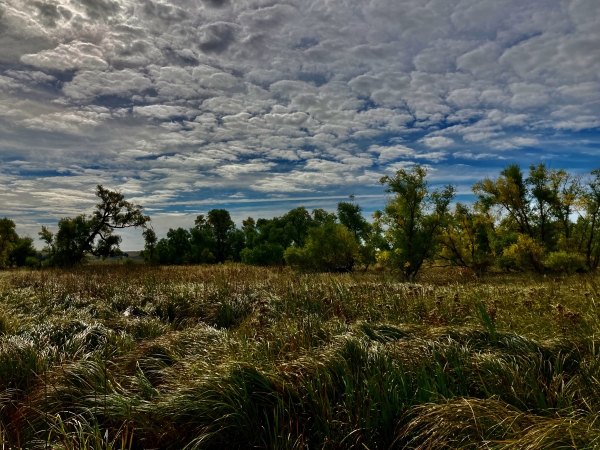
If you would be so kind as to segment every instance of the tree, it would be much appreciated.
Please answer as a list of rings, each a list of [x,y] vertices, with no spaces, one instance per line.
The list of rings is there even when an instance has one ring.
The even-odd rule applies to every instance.
[[[369,231],[370,225],[362,215],[362,207],[352,202],[339,202],[337,206],[337,215],[341,224],[343,224],[354,236],[359,243],[361,239],[365,239]],[[355,197],[351,196],[351,200]]]
[[[291,266],[295,266],[305,270],[311,270],[331,272],[346,272],[351,271],[358,256],[359,246],[351,232],[343,225],[332,222],[329,222],[322,226],[309,229],[305,247],[291,246],[285,252],[285,260]]]
[[[9,263],[9,258],[11,250],[12,250],[16,240],[19,238],[15,230],[16,226],[13,221],[5,217],[6,218],[0,219],[0,268],[8,267]]]
[[[359,253],[357,262],[364,266],[365,272],[370,265],[376,263],[376,248],[377,250],[375,228],[362,216],[362,207],[354,202],[339,202],[337,206],[337,215],[341,224],[343,224],[353,235],[359,246]],[[354,196],[352,194],[349,199],[354,200]]]
[[[386,176],[380,179],[380,183],[387,186],[386,192],[393,193],[394,197],[390,198],[383,212],[377,215],[382,223],[387,227],[385,234],[392,250],[381,254],[381,261],[399,269],[405,280],[413,281],[426,259],[430,259],[434,256],[443,224],[448,220],[448,207],[455,195],[455,188],[451,186],[446,186],[441,190],[429,192],[425,169],[415,164],[409,171],[404,169],[398,170],[393,177]]]
[[[33,244],[33,239],[30,237],[18,237],[15,241],[12,249],[9,254],[9,264],[18,267],[34,267],[39,266],[40,262],[38,258],[38,253]]]
[[[142,207],[126,201],[121,193],[105,189],[99,184],[94,192],[100,200],[91,216],[81,215],[74,218],[64,218],[59,221],[57,234],[52,233],[44,225],[40,234],[41,239],[47,244],[45,250],[50,253],[49,263],[66,267],[81,263],[87,254],[104,258],[119,255],[120,251],[118,247],[121,241],[121,237],[112,233],[117,229],[144,227],[151,219],[142,213]]]
[[[490,244],[490,234],[493,230],[493,223],[489,217],[464,204],[457,203],[454,211],[449,218],[444,227],[440,238],[442,246],[442,250],[439,256],[453,265],[472,268],[477,272],[483,272],[493,264],[493,254]]]
[[[281,245],[268,242],[264,242],[257,245],[253,248],[244,248],[241,252],[241,259],[244,264],[254,265],[269,266],[281,264],[284,259],[284,249]]]
[[[576,226],[576,230],[578,245],[577,244],[578,251],[584,255],[585,263],[588,268],[596,270],[600,262],[600,169],[596,169],[591,172],[591,176],[584,185],[580,200],[581,206],[586,214],[578,219]]]
[[[146,228],[142,234],[145,241],[145,245],[143,253],[142,251],[142,256],[146,262],[153,263],[157,262],[156,247],[158,239],[156,234],[152,228]]]
[[[518,228],[519,232],[535,238],[534,229],[531,219],[531,205],[528,196],[528,190],[522,170],[517,164],[511,164],[500,172],[500,176],[495,180],[487,178],[477,183],[473,187],[473,191],[478,197],[478,202],[483,211],[487,211],[492,208],[499,207]]]
[[[229,235],[235,228],[235,224],[232,220],[229,212],[224,209],[214,209],[209,211],[207,217],[203,220],[203,216],[198,216],[197,223],[200,229],[203,226],[211,230],[215,241],[216,249],[215,257],[217,262],[224,262],[231,252]]]
[[[303,247],[308,234],[309,229],[314,226],[314,222],[305,207],[300,207],[291,210],[282,217],[285,224],[284,230],[286,234],[296,246]]]

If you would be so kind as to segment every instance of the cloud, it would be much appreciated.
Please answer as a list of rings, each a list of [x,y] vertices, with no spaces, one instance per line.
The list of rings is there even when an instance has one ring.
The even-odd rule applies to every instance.
[[[223,53],[236,39],[235,35],[236,27],[233,23],[217,22],[206,26],[201,29],[201,33],[199,45],[200,50],[205,53]]]
[[[129,68],[121,71],[107,72],[84,71],[79,73],[69,82],[62,88],[67,97],[76,100],[87,100],[102,96],[108,96],[112,95],[117,96],[124,97],[143,92],[153,86],[152,81],[142,74]]]
[[[34,54],[29,54],[21,56],[21,62],[28,65],[41,69],[56,71],[69,71],[79,69],[96,69],[103,70],[108,68],[108,64],[103,58],[103,51],[97,46],[89,43],[81,42],[74,42],[67,45],[63,44],[51,50],[47,50]]]
[[[421,140],[425,145],[431,148],[437,149],[438,148],[443,148],[448,147],[454,144],[454,140],[453,139],[441,136],[434,136],[432,137],[426,137]]]
[[[167,0],[6,0],[0,4],[0,150],[3,162],[0,172],[0,192],[11,192],[10,214],[24,224],[36,223],[35,214],[54,219],[64,212],[75,213],[85,200],[74,196],[69,204],[69,192],[92,192],[95,183],[122,187],[160,214],[188,212],[176,210],[175,201],[194,196],[200,201],[230,199],[231,195],[264,196],[357,192],[373,195],[379,173],[418,162],[435,168],[436,181],[453,178],[452,157],[462,160],[465,175],[480,167],[493,172],[504,157],[526,162],[551,150],[563,164],[585,169],[594,163],[600,123],[600,17],[597,0],[400,1],[272,0],[175,2]],[[53,201],[46,192],[55,192],[66,206]]]

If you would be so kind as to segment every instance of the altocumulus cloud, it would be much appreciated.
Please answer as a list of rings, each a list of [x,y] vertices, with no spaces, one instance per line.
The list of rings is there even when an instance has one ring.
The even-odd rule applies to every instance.
[[[144,0],[5,0],[0,6],[0,176],[1,214],[15,218],[21,230],[34,235],[41,224],[84,211],[94,203],[92,192],[95,183],[121,191],[148,207],[159,223],[189,225],[190,217],[201,209],[221,206],[234,208],[238,217],[253,213],[252,201],[273,201],[273,215],[290,208],[294,198],[324,199],[330,206],[347,194],[366,195],[367,209],[383,203],[371,195],[382,192],[376,181],[383,175],[414,163],[427,164],[436,183],[451,182],[466,185],[512,161],[528,164],[547,159],[557,166],[586,171],[598,157],[600,119],[600,3],[596,0],[403,0],[319,0],[249,1],[209,0],[186,2]],[[244,203],[230,203],[243,197]]]

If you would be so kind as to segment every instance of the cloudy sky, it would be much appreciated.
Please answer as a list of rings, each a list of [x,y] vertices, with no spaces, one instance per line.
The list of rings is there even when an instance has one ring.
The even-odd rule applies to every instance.
[[[94,203],[93,186],[102,184],[145,206],[160,234],[171,226],[192,226],[195,215],[220,206],[229,209],[238,223],[243,216],[272,217],[297,206],[334,208],[336,203],[352,193],[368,212],[385,204],[382,188],[377,182],[382,175],[414,163],[429,165],[432,183],[454,183],[466,199],[472,183],[514,161],[524,165],[540,162],[581,172],[600,166],[600,6],[599,0],[1,0],[0,5],[0,215],[14,219],[20,232],[36,237],[41,224],[55,224],[58,218],[88,212]],[[142,239],[128,232],[122,249],[140,248]]]

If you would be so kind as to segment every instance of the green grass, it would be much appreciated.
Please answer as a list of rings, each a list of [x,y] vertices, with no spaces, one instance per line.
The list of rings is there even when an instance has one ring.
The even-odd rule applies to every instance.
[[[498,274],[479,279],[458,270],[427,270],[417,284],[400,283],[392,273],[320,275],[237,265],[169,268],[96,265],[69,271],[14,271],[0,273],[0,448],[65,449],[211,449],[234,448],[294,449],[457,449],[600,449],[600,278],[594,275],[551,278],[514,274]]]

